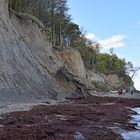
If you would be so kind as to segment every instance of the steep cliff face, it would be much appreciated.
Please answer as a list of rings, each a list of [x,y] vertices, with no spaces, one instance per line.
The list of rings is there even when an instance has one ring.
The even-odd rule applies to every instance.
[[[60,86],[59,82],[55,79],[55,75],[57,71],[63,64],[52,52],[50,45],[46,42],[46,33],[43,29],[38,26],[38,24],[31,20],[27,19],[22,19],[18,17],[11,13],[9,17],[7,0],[0,0],[0,99],[4,102],[9,100],[10,102],[15,101],[23,101],[46,100],[46,98],[51,98],[55,99],[64,97],[67,90]]]
[[[85,67],[82,60],[81,56],[78,50],[70,48],[66,48],[62,49],[58,49],[54,50],[54,52],[61,62],[66,65],[66,66],[70,72],[74,73],[78,76],[84,80],[86,80],[86,72]]]
[[[84,65],[80,54],[77,50],[71,48],[67,48],[61,49],[62,48],[58,48],[54,50],[54,52],[60,61],[66,66],[69,71],[77,76],[85,82],[85,84],[95,87],[95,90],[100,91],[105,91],[116,90],[121,88],[126,89],[128,88],[127,85],[124,80],[123,77],[120,77],[116,74],[109,74],[107,75],[100,73],[95,72],[93,68],[93,70],[86,69]]]
[[[87,77],[89,82],[94,85],[97,91],[108,91],[112,90],[125,89],[129,89],[130,86],[133,86],[133,82],[131,80],[131,83],[126,83],[126,81],[124,81],[124,77],[119,77],[119,76],[115,74],[111,74],[105,75],[106,74],[97,73],[93,70],[87,70]]]
[[[98,74],[86,69],[85,68],[79,52],[77,50],[70,48],[58,48],[52,49],[50,45],[47,40],[47,33],[42,24],[33,18],[29,17],[23,16],[18,15],[11,11],[9,14],[7,0],[0,0],[0,102],[28,102],[45,101],[48,99],[61,99],[74,93],[88,94],[90,90],[94,90],[94,86],[98,88],[102,88],[106,90],[120,87],[122,83],[121,79],[114,75],[106,76],[102,74]],[[96,84],[99,83],[99,85]]]

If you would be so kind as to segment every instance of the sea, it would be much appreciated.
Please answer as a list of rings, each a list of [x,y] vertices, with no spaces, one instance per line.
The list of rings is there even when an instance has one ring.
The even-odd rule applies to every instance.
[[[124,140],[140,140],[140,107],[135,108],[131,109],[136,112],[136,115],[132,115],[131,118],[130,123],[132,123],[136,124],[135,129],[136,127],[136,130],[130,131],[124,131],[121,133],[121,137],[122,136]]]

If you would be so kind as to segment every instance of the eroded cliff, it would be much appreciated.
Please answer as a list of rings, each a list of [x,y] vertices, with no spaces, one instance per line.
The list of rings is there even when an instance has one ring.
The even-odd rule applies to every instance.
[[[9,14],[8,8],[8,4],[6,0],[1,0],[0,3],[0,95],[1,101],[5,102],[19,101],[42,100],[46,100],[46,98],[58,99],[64,97],[65,94],[68,93],[67,89],[63,88],[55,78],[57,71],[63,64],[52,52],[52,50],[46,39],[46,34],[47,32],[42,29],[39,25],[32,20],[18,17],[11,13]],[[72,89],[70,92],[75,91]]]
[[[116,88],[121,86],[121,80],[116,76],[106,76],[102,74],[98,74],[93,71],[87,70],[84,65],[80,54],[77,50],[70,48],[56,48],[52,49],[51,45],[47,39],[47,32],[45,28],[42,23],[33,17],[26,15],[18,13],[14,11],[8,9],[8,0],[0,0],[0,96],[1,102],[28,102],[45,101],[48,99],[62,99],[73,94],[80,93],[85,95],[89,95],[91,90],[94,91],[95,82],[99,82],[101,83],[100,87],[104,87],[107,89],[111,89],[110,87]],[[113,80],[111,79],[116,78]]]

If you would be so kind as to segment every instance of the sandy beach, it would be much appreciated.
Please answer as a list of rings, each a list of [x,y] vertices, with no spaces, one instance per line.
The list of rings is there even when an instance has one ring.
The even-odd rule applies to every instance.
[[[50,104],[48,101],[46,104],[38,105],[33,107],[28,111],[19,111],[1,115],[0,124],[0,140],[59,140],[75,140],[74,136],[77,131],[88,140],[122,140],[121,134],[120,130],[135,130],[135,124],[129,123],[130,117],[135,112],[130,109],[136,107],[140,107],[140,100],[129,98],[107,97],[98,97],[93,96],[89,97],[70,98],[67,100],[62,102],[58,102],[54,104]]]

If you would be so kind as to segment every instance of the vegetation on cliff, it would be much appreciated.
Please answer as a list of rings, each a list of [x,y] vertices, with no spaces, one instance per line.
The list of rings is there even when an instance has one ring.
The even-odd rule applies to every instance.
[[[97,41],[93,42],[88,40],[82,32],[77,24],[71,21],[71,17],[68,13],[68,11],[67,0],[9,0],[9,7],[18,13],[23,13],[25,14],[34,16],[42,22],[46,28],[48,35],[47,37],[50,42],[54,48],[57,47],[72,47],[77,48],[80,52],[86,68],[94,69],[97,72],[107,74],[105,75],[112,74],[116,74],[120,77],[123,77],[124,79],[127,83],[131,83],[132,82],[130,77],[128,76],[130,72],[133,68],[133,66],[131,62],[127,62],[123,59],[118,58],[112,51],[110,54],[104,53],[100,53],[100,43],[99,45]]]

